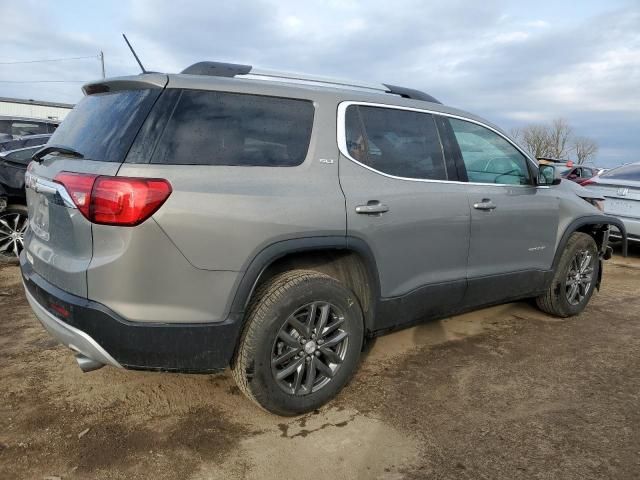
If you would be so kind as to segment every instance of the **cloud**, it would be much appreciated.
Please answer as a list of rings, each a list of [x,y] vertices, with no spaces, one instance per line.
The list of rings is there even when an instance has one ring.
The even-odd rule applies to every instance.
[[[560,116],[567,118],[581,135],[594,136],[600,143],[603,162],[638,159],[640,139],[629,140],[640,121],[640,8],[637,3],[621,4],[603,3],[598,7],[583,8],[575,17],[546,0],[524,10],[514,4],[499,0],[480,2],[450,0],[446,2],[400,1],[330,1],[314,4],[305,2],[265,0],[228,2],[149,0],[136,0],[129,3],[101,4],[83,14],[81,9],[67,5],[68,13],[60,12],[59,4],[27,2],[18,9],[0,6],[0,28],[4,33],[2,55],[23,59],[86,55],[105,50],[109,75],[137,74],[137,67],[121,39],[120,32],[126,30],[147,69],[176,72],[199,60],[215,60],[251,64],[264,68],[384,82],[422,89],[448,103],[483,115],[507,129],[533,121],[542,122]],[[97,59],[0,69],[0,78],[54,78],[87,80],[99,74]],[[0,85],[0,95],[71,101],[79,97],[79,85]],[[610,128],[600,128],[604,121]]]

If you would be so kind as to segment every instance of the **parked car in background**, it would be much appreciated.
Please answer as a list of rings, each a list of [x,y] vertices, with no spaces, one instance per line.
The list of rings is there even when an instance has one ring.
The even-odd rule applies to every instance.
[[[21,149],[26,147],[37,146],[43,145],[47,143],[51,136],[51,134],[38,134],[34,135],[30,135],[12,139],[3,141],[0,141],[0,151],[7,151]]]
[[[5,137],[9,139],[30,135],[43,134],[52,134],[60,124],[60,120],[9,116],[0,116],[0,141]]]
[[[43,146],[38,145],[9,151],[0,152],[0,255],[7,256],[18,256],[23,247],[24,234],[28,224],[28,218],[26,204],[25,181],[25,172],[33,154]]]
[[[640,161],[612,169],[581,184],[596,194],[605,198],[604,207],[606,213],[620,218],[624,223],[628,233],[629,240],[640,243]],[[612,237],[618,237],[617,233],[613,230]]]
[[[579,165],[570,160],[565,160],[543,157],[538,157],[537,159],[541,165],[550,165],[554,167],[557,178],[563,178],[580,184],[598,174],[598,169],[595,167],[588,167],[583,165]]]
[[[597,175],[597,171],[595,168],[583,166],[575,166],[571,161],[564,166],[559,165],[555,167],[558,170],[558,174],[562,177],[577,183],[581,184],[586,181]]]
[[[602,260],[610,257],[609,224],[625,228],[618,219],[602,214],[593,198],[555,178],[553,166],[539,166],[505,132],[480,117],[443,105],[428,94],[403,87],[258,71],[249,66],[200,62],[175,75],[154,73],[98,81],[84,87],[85,96],[69,114],[47,146],[36,152],[25,176],[30,223],[20,261],[26,296],[37,317],[51,334],[75,351],[79,366],[86,372],[103,366],[164,371],[209,372],[230,367],[241,391],[263,408],[285,416],[312,411],[333,398],[354,374],[366,340],[392,330],[484,306],[526,298],[535,299],[540,310],[565,318],[583,312],[602,278]]]

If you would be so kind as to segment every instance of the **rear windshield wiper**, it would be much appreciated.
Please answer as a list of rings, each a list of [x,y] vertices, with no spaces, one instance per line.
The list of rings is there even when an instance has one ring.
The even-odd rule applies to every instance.
[[[69,156],[77,158],[84,158],[84,155],[79,152],[73,148],[62,145],[57,145],[47,145],[43,148],[37,151],[32,157],[33,160],[37,162],[41,162],[45,155],[52,153],[58,153]]]

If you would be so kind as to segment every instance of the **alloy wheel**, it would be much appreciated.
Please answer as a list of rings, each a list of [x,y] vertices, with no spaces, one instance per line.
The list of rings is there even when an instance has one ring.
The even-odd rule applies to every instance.
[[[345,321],[343,313],[332,303],[318,301],[303,306],[288,317],[279,331],[274,343],[271,354],[271,367],[273,376],[280,388],[290,395],[306,395],[317,391],[327,385],[336,374],[344,360],[347,352],[349,334],[343,329]]]
[[[591,251],[587,250],[579,250],[573,258],[569,266],[565,283],[565,292],[568,303],[572,305],[577,305],[581,303],[587,295],[593,280],[594,268],[593,261],[595,257]]]
[[[28,226],[28,217],[24,214],[12,212],[0,213],[0,254],[7,256],[14,256],[18,257],[24,246],[24,235]]]

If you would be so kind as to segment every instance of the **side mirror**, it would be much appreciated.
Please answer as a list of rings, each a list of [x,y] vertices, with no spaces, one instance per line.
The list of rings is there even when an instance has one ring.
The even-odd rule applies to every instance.
[[[556,185],[560,184],[561,180],[560,178],[556,178],[555,167],[551,165],[544,164],[539,166],[538,175],[538,185]]]

